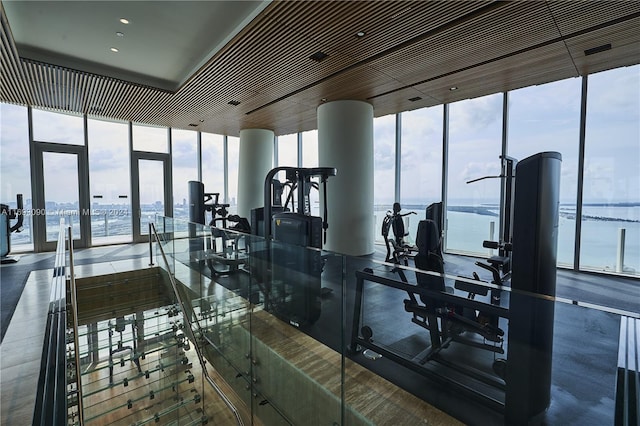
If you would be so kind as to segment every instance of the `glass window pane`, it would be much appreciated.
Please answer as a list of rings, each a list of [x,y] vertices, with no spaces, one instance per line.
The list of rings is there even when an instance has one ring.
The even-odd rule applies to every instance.
[[[521,160],[537,153],[547,151],[560,152],[562,156],[560,192],[560,209],[557,262],[562,265],[572,266],[574,256],[576,199],[577,184],[580,113],[581,79],[575,78],[521,89],[509,93],[509,125],[508,154],[517,160]]]
[[[297,134],[290,134],[288,135],[278,136],[277,140],[278,146],[278,156],[277,163],[278,167],[283,166],[298,167],[298,155]]]
[[[88,144],[91,202],[91,236],[93,244],[100,244],[130,242],[132,238],[132,220],[130,200],[130,186],[129,128],[127,123],[110,122],[88,119]]]
[[[583,202],[580,267],[640,275],[640,168],[640,128],[638,121],[640,114],[640,65],[588,75],[588,83]],[[626,236],[622,245],[621,233]]]
[[[197,132],[193,131],[171,129],[172,135],[171,141],[172,147],[172,166],[173,198],[174,202],[173,211],[173,218],[189,220],[188,193],[188,181],[194,180],[198,180],[198,173],[197,164],[198,160],[197,149]]]
[[[204,185],[205,192],[210,193],[217,193],[221,194],[219,200],[222,201],[224,197],[224,136],[215,134],[201,133],[202,157],[202,181]]]
[[[83,118],[80,116],[64,114],[35,109],[32,109],[34,141],[51,142],[76,145],[84,145],[84,127]]]
[[[46,217],[46,242],[57,241],[60,228],[60,219],[64,217],[66,226],[72,226],[74,239],[80,238],[79,207],[78,162],[78,155],[74,154],[51,152],[43,152],[43,175]]]
[[[134,124],[133,127],[133,150],[138,151],[164,153],[168,153],[169,151],[167,128],[160,127],[156,127]]]
[[[141,235],[148,235],[150,222],[155,223],[156,215],[165,215],[164,204],[164,178],[163,161],[140,159],[138,164],[139,168],[139,183],[140,205],[141,212],[140,215],[140,231]]]
[[[232,215],[237,213],[237,201],[238,179],[239,157],[239,138],[230,136],[227,138],[228,160],[228,192],[226,202],[230,204],[229,211]]]
[[[447,250],[470,253],[483,256],[487,254],[482,245],[484,240],[498,237],[490,235],[491,221],[498,230],[499,223],[500,179],[486,179],[479,182],[466,184],[470,180],[486,176],[499,176],[501,169],[502,93],[458,102],[450,105],[448,180],[447,208],[445,223],[445,246]]]
[[[308,168],[317,167],[319,166],[318,135],[317,130],[302,132],[302,167]],[[312,190],[310,194],[311,212],[312,215],[320,217],[319,196],[319,191]]]
[[[376,242],[383,242],[381,231],[382,223],[387,211],[391,209],[395,199],[395,157],[396,153],[395,144],[395,135],[396,115],[388,115],[383,117],[374,118],[374,206],[375,226],[374,233]]]
[[[12,209],[17,209],[16,194],[23,194],[24,213],[22,231],[11,233],[11,251],[33,250],[32,227],[33,220],[31,198],[30,163],[27,108],[15,105],[0,103],[0,138],[2,142],[0,146],[0,163],[1,167],[0,182],[0,202],[7,205]],[[11,226],[17,223],[17,219],[9,221]]]
[[[318,133],[316,129],[311,131],[303,132],[302,135],[302,167],[309,168],[318,167],[319,156],[318,145]]]
[[[415,241],[415,235],[418,221],[425,219],[426,208],[429,204],[441,201],[442,157],[443,106],[436,106],[402,113],[400,183],[401,181],[400,201],[404,212],[415,211],[416,215],[405,216],[405,229],[409,234],[409,241]]]

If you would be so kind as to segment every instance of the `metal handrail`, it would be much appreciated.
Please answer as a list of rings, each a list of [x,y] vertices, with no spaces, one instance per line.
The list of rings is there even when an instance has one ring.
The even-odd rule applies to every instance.
[[[34,425],[64,425],[68,424],[67,361],[67,331],[66,272],[65,251],[66,233],[64,219],[61,218],[51,286],[46,328],[41,363],[41,371],[38,383],[38,390],[32,423]],[[76,372],[78,387],[78,394],[79,424],[83,426],[82,405],[82,398],[80,382],[77,331],[77,327],[75,331],[76,357]],[[68,232],[70,244],[71,277],[74,278],[71,228]]]
[[[81,381],[80,354],[79,349],[80,347],[78,337],[78,321],[77,298],[77,290],[74,270],[73,237],[72,228],[70,225],[68,228],[69,254],[69,266],[70,284],[71,304],[73,320],[74,351],[75,355],[75,368],[77,387],[78,415],[78,419],[80,426],[84,425],[82,388]]]
[[[177,284],[170,270],[168,275],[174,292],[183,313],[183,317],[187,324],[186,330],[189,334],[189,338],[193,341],[195,351],[197,355],[203,374],[208,382],[222,399],[227,406],[233,413],[239,426],[244,426],[244,424],[237,409],[225,394],[213,380],[208,373],[205,362],[196,342],[196,339],[194,335],[191,321],[186,313],[186,307],[178,291]],[[169,270],[169,264],[156,229],[154,224],[150,223],[149,224],[152,231],[163,259],[165,265]],[[148,238],[152,239],[152,234],[150,233]]]

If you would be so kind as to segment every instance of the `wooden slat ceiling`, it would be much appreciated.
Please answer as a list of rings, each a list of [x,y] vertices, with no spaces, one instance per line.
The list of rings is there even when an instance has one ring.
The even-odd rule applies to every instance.
[[[343,99],[357,99],[370,102],[378,116],[490,94],[640,63],[640,1],[597,1],[420,1],[274,1],[179,89],[173,92],[21,58],[15,46],[5,14],[2,9],[0,101],[106,118],[237,136],[242,128],[268,128],[280,135],[316,128],[316,109],[322,102]],[[611,49],[591,55],[585,55],[585,50],[611,43]],[[308,58],[319,50],[329,56],[319,63]],[[364,31],[367,36],[356,38],[357,31]]]

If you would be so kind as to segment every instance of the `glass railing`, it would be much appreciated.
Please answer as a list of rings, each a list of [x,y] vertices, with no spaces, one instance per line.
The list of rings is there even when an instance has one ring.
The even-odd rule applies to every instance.
[[[369,257],[351,257],[161,217],[157,222],[160,244],[168,260],[167,267],[184,295],[203,352],[244,413],[264,424],[344,425],[363,424],[419,424],[425,419],[452,418],[465,423],[524,423],[540,417],[548,424],[613,424],[618,404],[629,404],[620,378],[637,376],[638,367],[620,362],[639,343],[621,344],[621,324],[640,322],[640,296],[625,303],[635,309],[622,310],[555,296],[555,274],[533,292],[508,282],[493,284],[487,270],[466,262],[446,262],[445,275],[376,261]]]

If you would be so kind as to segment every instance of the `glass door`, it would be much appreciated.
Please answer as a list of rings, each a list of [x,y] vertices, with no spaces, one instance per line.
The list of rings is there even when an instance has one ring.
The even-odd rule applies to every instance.
[[[172,206],[170,158],[168,154],[161,154],[144,152],[134,152],[132,166],[133,187],[132,195],[134,216],[133,227],[135,242],[148,241],[149,223],[155,223],[157,216],[172,216]]]
[[[36,172],[37,176],[33,201],[33,216],[36,251],[47,251],[54,250],[57,242],[61,218],[67,226],[71,226],[74,240],[74,247],[78,248],[87,247],[90,236],[90,221],[88,197],[88,183],[86,163],[82,161],[85,151],[84,147],[44,143],[36,143],[35,148]]]

